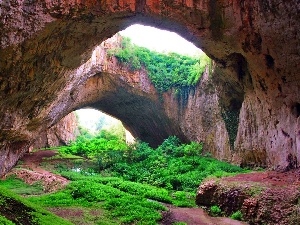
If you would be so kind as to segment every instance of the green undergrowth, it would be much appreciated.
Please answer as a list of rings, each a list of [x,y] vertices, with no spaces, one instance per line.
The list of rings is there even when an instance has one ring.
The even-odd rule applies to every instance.
[[[101,130],[98,134],[94,135],[84,134],[77,137],[76,141],[72,142],[67,146],[61,146],[59,149],[60,156],[64,158],[75,158],[79,156],[82,157],[91,159],[101,154],[103,159],[104,157],[115,157],[112,155],[107,154],[113,151],[124,151],[128,149],[128,147],[123,137],[111,133],[105,130]]]
[[[160,211],[165,209],[164,205],[154,200],[172,201],[167,192],[165,192],[155,187],[134,183],[129,183],[119,178],[107,177],[103,177],[100,175],[84,175],[73,172],[66,172],[61,174],[73,181],[65,189],[55,193],[39,196],[29,198],[30,201],[45,207],[72,207],[76,206],[87,207],[98,207],[106,210],[105,217],[113,219],[117,219],[122,223],[127,224],[131,223],[140,224],[155,224],[161,217]]]
[[[141,69],[143,67],[148,71],[148,75],[156,88],[160,92],[166,91],[172,88],[176,88],[176,90],[190,86],[195,86],[198,82],[208,64],[210,64],[210,59],[204,54],[200,57],[193,57],[182,55],[175,53],[159,53],[136,45],[131,42],[130,38],[122,37],[122,42],[120,48],[110,50],[108,53],[116,57],[119,62],[130,67],[130,69],[135,70]]]
[[[182,144],[177,137],[169,137],[156,149],[151,148],[147,143],[141,142],[128,146],[123,145],[124,140],[108,134],[100,134],[87,139],[82,137],[70,145],[59,149],[59,156],[43,162],[42,166],[67,178],[71,182],[62,190],[48,194],[41,194],[38,183],[30,187],[14,177],[10,177],[5,181],[1,181],[0,185],[10,188],[17,193],[33,195],[26,198],[31,203],[56,212],[70,212],[75,208],[79,211],[77,216],[63,215],[76,224],[107,224],[158,224],[161,218],[161,211],[166,210],[165,204],[170,204],[181,207],[195,207],[195,196],[196,190],[201,182],[208,177],[218,177],[227,176],[248,171],[218,160],[202,153],[202,144],[193,142],[188,144]],[[35,212],[29,215],[40,218],[39,213]],[[100,216],[95,216],[95,212],[101,212]],[[25,188],[31,188],[27,192]],[[33,196],[36,192],[39,196]]]
[[[1,186],[0,187],[0,224],[10,225],[11,224],[24,225],[22,224],[45,225],[71,225],[72,223],[65,220],[49,212],[21,197]]]
[[[10,176],[6,178],[8,179],[2,180],[0,180],[0,186],[8,189],[17,194],[22,195],[35,195],[44,193],[43,187],[39,181],[36,182],[31,185],[25,183],[20,179],[15,176]]]
[[[151,148],[147,143],[139,142],[124,149],[117,148],[108,150],[94,147],[90,150],[90,155],[94,155],[95,169],[93,172],[98,173],[105,174],[106,176],[119,177],[125,180],[140,183],[147,184],[169,190],[191,192],[195,192],[201,182],[208,177],[222,177],[236,174],[246,172],[246,170],[228,163],[219,161],[202,153],[202,144],[192,142],[188,144],[182,144],[177,137],[169,137],[156,149]],[[76,152],[72,150],[78,148],[74,142],[71,147],[73,154],[82,155],[81,151]],[[68,146],[60,149],[60,154],[70,153]],[[97,143],[97,140],[89,139],[89,143]],[[97,146],[97,144],[90,144],[93,146]]]

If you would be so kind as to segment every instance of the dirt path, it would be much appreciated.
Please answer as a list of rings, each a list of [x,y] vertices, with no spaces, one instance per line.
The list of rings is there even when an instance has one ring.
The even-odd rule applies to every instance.
[[[58,153],[54,150],[41,150],[41,151],[26,153],[21,160],[23,161],[22,167],[27,167],[33,170],[38,171],[49,172],[47,171],[42,169],[40,166],[43,160],[43,158],[49,158],[56,155]]]
[[[223,180],[235,182],[240,182],[238,181],[247,182],[257,182],[262,183],[269,186],[289,186],[293,185],[300,186],[300,168],[296,168],[298,169],[294,169],[284,172],[271,171],[259,172],[254,172],[246,174],[241,174],[231,177],[223,178]]]
[[[68,184],[69,182],[67,179],[59,175],[55,174],[43,169],[40,165],[43,161],[44,158],[48,158],[53,156],[57,154],[56,151],[50,150],[44,150],[42,151],[32,152],[24,155],[22,159],[23,163],[20,168],[13,169],[10,174],[15,174],[19,178],[23,180],[28,184],[32,184],[36,182],[41,182],[42,185],[45,192],[50,192],[55,191],[62,188]]]
[[[247,223],[242,222],[223,217],[210,217],[203,209],[199,208],[185,208],[175,207],[171,205],[168,205],[168,211],[163,214],[163,220],[160,225],[171,225],[175,222],[184,222],[188,224],[189,225],[246,225]]]

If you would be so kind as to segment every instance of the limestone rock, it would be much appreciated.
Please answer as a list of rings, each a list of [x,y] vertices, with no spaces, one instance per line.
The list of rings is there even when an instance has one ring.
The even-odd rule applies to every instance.
[[[300,196],[299,185],[299,169],[297,170],[291,170],[290,172],[282,173],[272,171],[270,172],[258,172],[254,173],[237,175],[238,176],[219,179],[213,179],[205,181],[199,186],[196,197],[196,204],[205,207],[209,210],[211,206],[219,206],[225,216],[230,216],[237,211],[241,211],[244,221],[249,222],[249,224],[264,224],[275,225],[279,224],[284,225],[295,224],[299,224],[299,209],[300,211],[298,200]]]
[[[54,147],[68,144],[72,141],[75,141],[77,136],[79,135],[78,124],[78,122],[74,111],[63,118],[56,124],[52,127],[41,134],[39,136],[35,141],[33,145],[34,149],[38,148],[49,147]]]

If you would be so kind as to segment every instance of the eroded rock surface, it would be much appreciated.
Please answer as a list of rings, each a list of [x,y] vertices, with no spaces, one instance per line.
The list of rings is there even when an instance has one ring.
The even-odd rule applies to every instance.
[[[212,127],[218,126],[219,132],[210,132],[197,124],[204,124],[191,114],[185,113],[188,123],[172,121],[164,125],[176,132],[180,131],[182,137],[189,137],[193,140],[204,140],[208,146],[222,158],[233,155],[233,162],[254,166],[266,166],[278,169],[293,168],[299,166],[300,148],[300,82],[299,71],[300,67],[299,20],[300,2],[275,0],[269,1],[218,0],[198,1],[135,1],[127,0],[118,2],[112,1],[79,0],[51,1],[35,1],[16,0],[0,2],[0,122],[0,174],[3,174],[11,168],[21,155],[28,150],[37,135],[51,127],[72,110],[78,89],[86,85],[94,86],[93,82],[87,80],[101,80],[96,73],[84,64],[89,58],[93,49],[100,43],[128,25],[139,22],[175,31],[201,48],[218,63],[216,70],[220,76],[215,82],[222,116],[228,132],[228,121],[237,114],[239,118],[234,121],[238,124],[236,136],[233,128],[227,142],[219,117],[210,121]],[[158,124],[152,128],[153,124],[149,116],[157,116],[151,108],[139,117],[150,131],[146,141],[170,133],[155,129],[163,127]],[[136,123],[126,122],[126,118],[121,118],[129,130],[136,130],[135,135],[146,136]],[[202,130],[210,134],[210,141],[197,135]],[[230,144],[219,144],[216,137]],[[78,107],[86,105],[84,97]],[[154,130],[161,134],[151,137]],[[104,101],[103,103],[108,109],[110,103]],[[113,109],[116,114],[118,109]]]
[[[300,173],[300,169],[295,169],[288,172],[282,173],[271,171],[237,175],[238,176],[219,179],[214,179],[208,180],[202,183],[197,191],[196,202],[199,206],[204,206],[209,209],[212,206],[219,206],[224,214],[228,216],[237,211],[242,211],[243,219],[251,224],[262,224],[275,225],[279,224],[284,225],[299,224],[300,220],[300,208],[299,201],[300,193],[299,189],[300,185],[300,181],[299,177]]]
[[[54,147],[68,144],[72,141],[75,141],[77,136],[79,135],[78,124],[78,122],[74,111],[63,118],[56,124],[52,127],[39,135],[39,136],[35,141],[32,148]]]

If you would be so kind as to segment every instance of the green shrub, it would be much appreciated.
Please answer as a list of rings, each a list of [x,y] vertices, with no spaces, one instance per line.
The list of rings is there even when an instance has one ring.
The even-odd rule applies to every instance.
[[[229,217],[236,220],[240,220],[241,221],[243,219],[242,212],[239,210],[235,212]]]
[[[210,209],[210,214],[213,216],[220,216],[222,213],[222,211],[219,206],[215,205],[213,206],[211,206]]]

